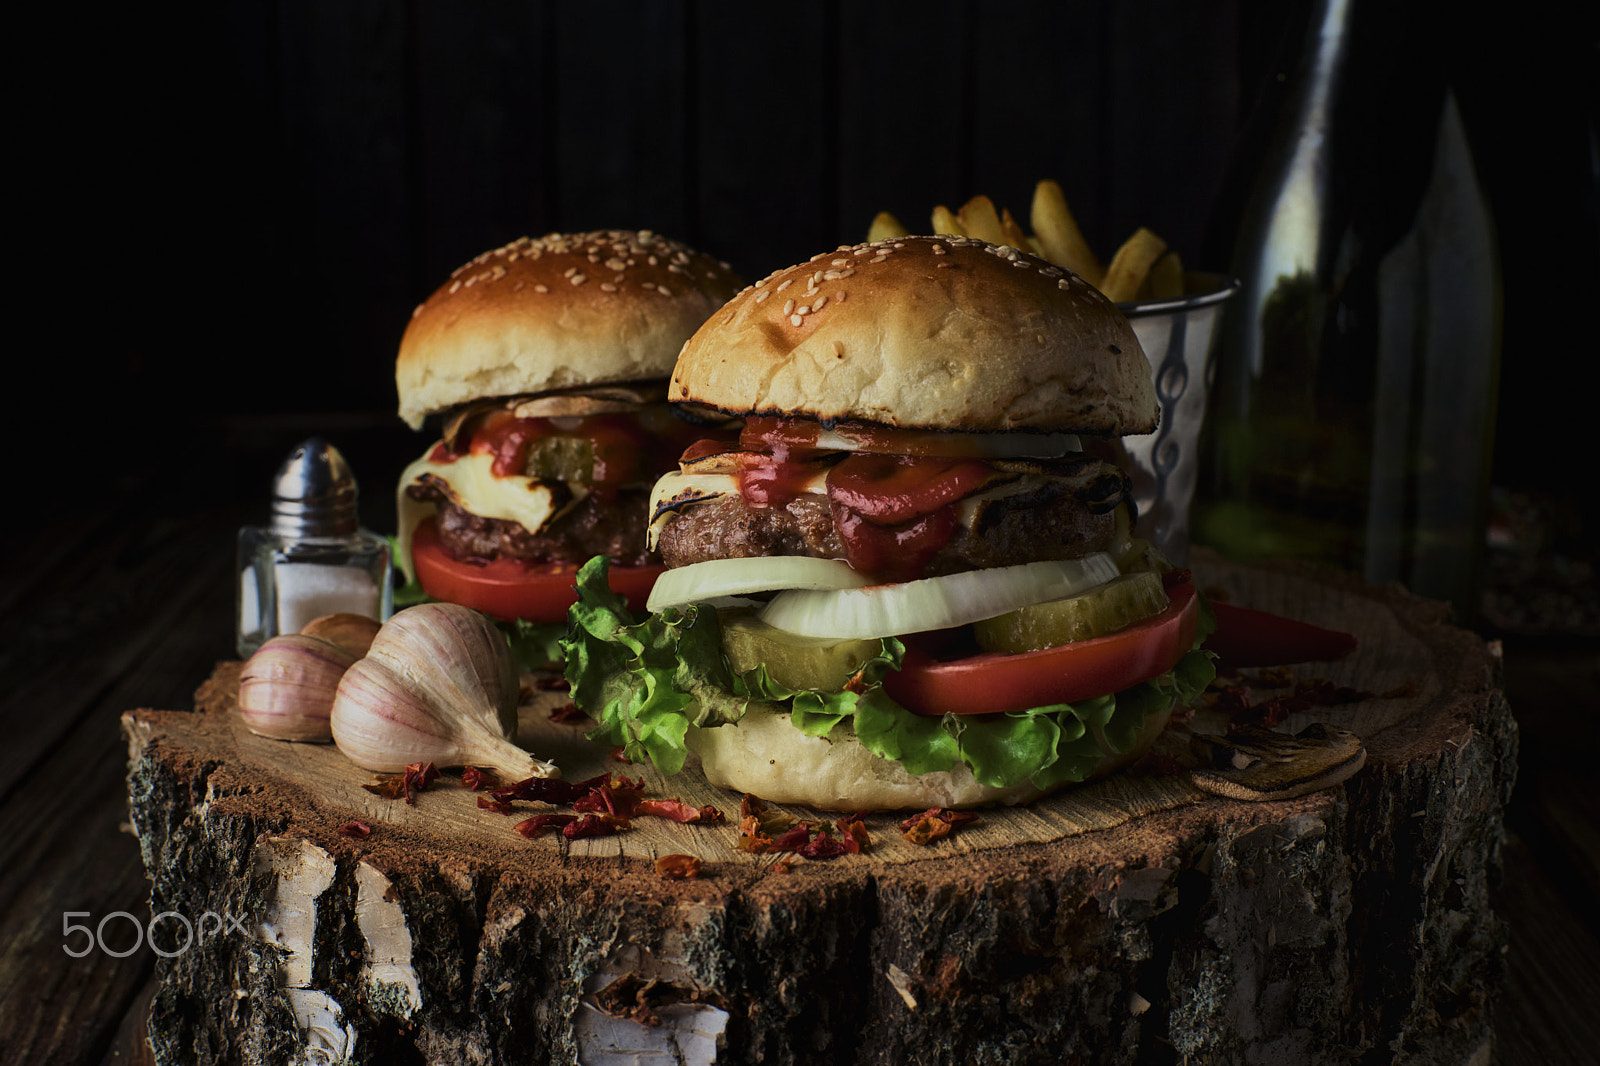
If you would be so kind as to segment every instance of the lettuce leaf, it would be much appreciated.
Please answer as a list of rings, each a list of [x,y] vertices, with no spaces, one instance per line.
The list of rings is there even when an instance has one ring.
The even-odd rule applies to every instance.
[[[901,763],[913,774],[948,770],[963,761],[985,785],[1007,787],[1029,781],[1039,788],[1084,780],[1111,753],[1127,752],[1151,716],[1196,699],[1215,674],[1211,654],[1197,650],[1215,625],[1203,605],[1194,646],[1169,672],[1120,692],[1091,700],[993,715],[925,717],[903,708],[885,694],[880,680],[903,661],[904,647],[897,639],[885,639],[844,692],[793,690],[774,682],[761,666],[734,677],[721,650],[721,630],[715,609],[702,605],[666,610],[638,621],[605,583],[606,560],[601,556],[587,563],[578,574],[579,602],[571,609],[568,635],[561,643],[574,702],[599,723],[589,739],[623,747],[630,760],[648,758],[665,774],[677,773],[685,762],[687,725],[714,726],[739,721],[751,700],[770,701],[791,712],[791,723],[808,736],[823,737],[846,724],[869,751]]]

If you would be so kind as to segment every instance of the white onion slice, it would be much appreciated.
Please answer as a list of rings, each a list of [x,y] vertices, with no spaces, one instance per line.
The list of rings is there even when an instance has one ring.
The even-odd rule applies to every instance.
[[[767,557],[740,557],[709,560],[667,570],[657,578],[647,602],[647,610],[654,612],[668,607],[732,596],[776,590],[837,590],[867,585],[868,579],[842,561],[799,556],[771,556]]]
[[[900,583],[828,591],[800,590],[781,593],[759,614],[762,620],[773,627],[801,636],[846,639],[885,637],[948,628],[989,618],[1025,606],[1073,596],[1119,576],[1120,570],[1108,554],[1097,553],[1078,559],[1040,562],[966,572]]]

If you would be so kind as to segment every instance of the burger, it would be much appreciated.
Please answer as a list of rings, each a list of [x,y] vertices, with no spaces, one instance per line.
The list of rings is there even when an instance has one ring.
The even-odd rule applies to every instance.
[[[406,577],[428,598],[457,603],[530,628],[536,648],[563,631],[578,565],[597,555],[610,561],[610,587],[641,609],[662,564],[646,544],[646,510],[651,485],[690,441],[709,434],[666,403],[666,381],[683,342],[741,285],[727,265],[653,232],[616,230],[524,238],[480,255],[460,268],[414,312],[402,339],[395,369],[400,416],[416,430],[433,414],[441,415],[442,437],[404,471],[399,482],[397,560]]]
[[[574,700],[599,723],[593,735],[671,774],[695,757],[710,782],[779,802],[846,810],[1018,803],[1125,766],[1145,752],[1176,707],[1195,698],[1214,673],[1201,645],[1209,618],[1190,580],[1134,535],[1129,477],[1106,457],[1119,436],[1153,432],[1160,414],[1149,365],[1118,309],[1077,275],[1016,249],[953,237],[906,237],[826,253],[746,287],[685,344],[668,386],[673,403],[744,421],[738,441],[697,441],[653,487],[648,536],[666,566],[640,618],[604,587],[602,562],[585,567],[566,645]]]

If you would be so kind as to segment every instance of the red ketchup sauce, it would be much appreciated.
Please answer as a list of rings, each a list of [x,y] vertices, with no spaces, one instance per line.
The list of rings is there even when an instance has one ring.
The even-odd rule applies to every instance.
[[[563,437],[587,440],[593,448],[591,491],[605,498],[623,486],[650,480],[675,467],[672,458],[687,443],[699,434],[698,430],[673,418],[663,434],[650,431],[633,414],[611,413],[557,421],[547,418],[517,418],[511,411],[492,411],[480,417],[472,428],[466,454],[492,456],[491,471],[497,477],[520,475],[526,470],[530,448],[544,438]],[[460,456],[441,442],[430,453],[431,462],[450,463]]]
[[[746,422],[738,458],[741,495],[751,507],[781,507],[796,497],[821,468],[827,468],[826,482],[831,516],[851,567],[880,581],[914,580],[957,530],[956,503],[982,485],[989,475],[989,464],[977,459],[927,453],[928,434],[902,434],[917,439],[919,454],[886,454],[875,451],[852,452],[839,459],[838,454],[817,449],[817,424],[780,418],[752,418]],[[899,431],[853,427],[842,434],[861,444],[889,449],[909,441],[898,441]]]

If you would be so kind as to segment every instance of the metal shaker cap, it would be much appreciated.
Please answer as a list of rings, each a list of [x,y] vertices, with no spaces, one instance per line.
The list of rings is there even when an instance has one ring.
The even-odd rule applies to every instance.
[[[271,527],[278,534],[302,537],[339,536],[358,532],[357,485],[349,466],[337,448],[321,437],[311,437],[296,447],[278,470],[273,487]]]

